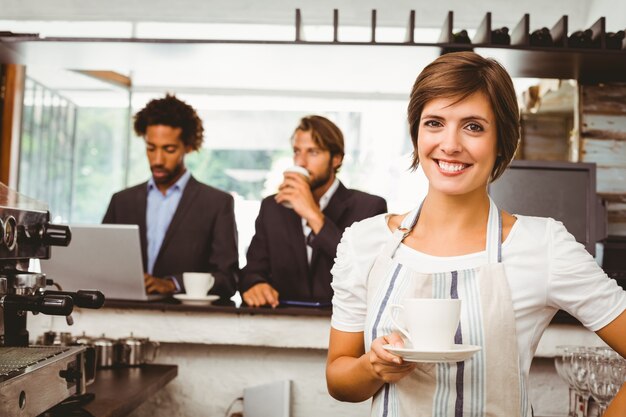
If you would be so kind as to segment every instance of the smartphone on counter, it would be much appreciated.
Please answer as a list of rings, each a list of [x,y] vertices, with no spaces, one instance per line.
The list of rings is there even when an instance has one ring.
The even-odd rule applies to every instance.
[[[280,306],[289,307],[307,307],[318,308],[331,307],[333,303],[329,302],[322,302],[308,301],[286,300],[280,300]]]

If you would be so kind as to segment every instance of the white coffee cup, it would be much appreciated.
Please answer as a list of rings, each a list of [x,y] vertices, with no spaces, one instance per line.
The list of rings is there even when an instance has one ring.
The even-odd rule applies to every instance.
[[[289,167],[284,170],[285,173],[290,172],[298,173],[299,174],[303,176],[307,181],[310,179],[310,175],[308,171],[303,167],[296,165]],[[291,203],[287,201],[286,201],[281,204],[286,207],[292,209],[293,207]]]
[[[392,304],[390,314],[391,321],[398,329],[411,343],[411,349],[425,351],[440,351],[452,349],[454,342],[454,338],[460,321],[461,299],[406,298],[399,304]],[[401,311],[403,325],[399,324],[395,314]]]
[[[185,289],[186,294],[190,297],[201,298],[206,296],[209,290],[213,287],[215,280],[214,276],[210,273],[198,272],[184,272],[183,275],[183,282]]]

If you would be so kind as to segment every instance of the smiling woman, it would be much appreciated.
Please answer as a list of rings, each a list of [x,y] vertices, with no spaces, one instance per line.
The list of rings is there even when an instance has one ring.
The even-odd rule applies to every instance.
[[[466,194],[472,190],[483,193],[494,169],[497,145],[496,122],[487,97],[483,93],[477,92],[462,100],[441,98],[429,101],[424,108],[421,118],[418,136],[418,156],[424,171],[429,179],[431,193],[436,190],[449,194]],[[458,181],[457,177],[461,177],[463,181]]]
[[[452,55],[444,55],[426,68],[424,76],[419,78],[414,84],[408,111],[409,127],[411,133],[414,149],[418,149],[419,130],[423,119],[430,113],[423,110],[428,102],[434,99],[447,99],[447,106],[456,104],[477,93],[482,93],[483,103],[472,103],[480,105],[475,110],[483,110],[483,117],[477,116],[490,125],[488,130],[493,130],[493,134],[497,134],[498,157],[498,163],[493,166],[492,180],[498,178],[512,159],[519,143],[520,129],[519,112],[515,92],[512,81],[504,68],[499,65],[481,67],[471,60],[471,56],[464,56]],[[466,63],[466,67],[450,69],[451,64],[455,59]],[[419,164],[419,152],[414,152],[413,169]],[[471,111],[467,116],[475,116]],[[470,110],[474,107],[467,105]]]
[[[413,167],[420,163],[428,180],[428,192],[421,205],[404,215],[380,215],[355,224],[344,233],[333,269],[333,315],[327,365],[328,391],[338,400],[359,402],[373,397],[371,416],[447,415],[506,416],[530,417],[529,370],[539,339],[558,309],[566,310],[621,354],[626,356],[626,292],[607,276],[561,224],[552,219],[509,214],[499,209],[488,195],[487,185],[501,174],[513,158],[519,135],[519,113],[510,76],[496,61],[468,52],[445,54],[424,69],[415,82],[409,104],[409,126],[414,150]],[[440,329],[430,325],[430,315],[410,315],[405,319],[421,323],[421,333],[401,337],[394,322],[393,311],[424,299],[458,299],[461,303],[460,317],[446,343],[429,349],[418,347],[440,335]],[[624,405],[614,404],[607,415],[624,415]],[[460,360],[453,353],[470,352]]]

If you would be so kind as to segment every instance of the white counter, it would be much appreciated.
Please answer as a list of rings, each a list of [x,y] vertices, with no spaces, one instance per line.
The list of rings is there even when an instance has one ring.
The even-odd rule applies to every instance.
[[[129,336],[131,332],[136,336],[146,337],[163,343],[157,362],[179,364],[179,376],[161,392],[133,413],[133,417],[185,416],[192,415],[222,416],[232,401],[242,396],[243,388],[281,380],[292,380],[292,417],[343,416],[368,416],[369,402],[354,404],[336,402],[327,394],[325,379],[325,363],[331,317],[327,313],[308,315],[271,314],[262,310],[257,315],[239,311],[234,308],[200,309],[189,311],[157,308],[152,309],[138,308],[105,308],[98,310],[77,309],[73,315],[75,324],[68,328],[63,317],[28,316],[28,328],[32,340],[49,330],[70,331],[77,336],[84,331],[87,335],[98,336],[102,334],[114,338]],[[593,333],[577,325],[553,324],[548,329],[538,346],[537,357],[554,357],[556,345],[565,344],[603,345],[602,341]],[[237,404],[232,410],[242,409]]]
[[[68,328],[64,317],[28,316],[28,328],[32,340],[46,331],[70,331],[77,336],[84,331],[89,336],[126,337],[132,332],[135,336],[146,337],[161,342],[161,351],[157,359],[158,363],[177,364],[179,369],[178,377],[133,413],[133,417],[189,416],[194,415],[222,417],[233,400],[242,396],[244,388],[282,380],[292,380],[292,417],[342,416],[353,417],[368,415],[369,403],[353,404],[339,402],[331,398],[326,389],[325,374],[326,351],[328,344],[330,316],[327,312],[317,316],[237,313],[234,307],[215,310],[184,311],[156,309],[107,308],[97,310],[78,309],[73,313],[74,325]],[[233,411],[241,410],[240,402],[233,407]]]
[[[182,311],[153,309],[105,308],[98,310],[77,309],[72,315],[75,324],[69,328],[65,323],[65,318],[39,315],[28,319],[28,329],[31,335],[38,335],[48,330],[53,322],[53,330],[70,331],[74,334],[85,333],[92,336],[99,336],[103,333],[112,338],[127,337],[131,331],[136,335],[163,342],[220,345],[262,346],[266,347],[327,349],[330,324],[330,316],[302,316],[253,314],[236,314],[233,306],[233,312],[205,311]]]

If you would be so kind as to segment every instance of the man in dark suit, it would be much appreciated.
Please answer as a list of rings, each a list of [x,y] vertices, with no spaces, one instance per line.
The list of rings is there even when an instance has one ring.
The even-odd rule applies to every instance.
[[[200,149],[203,141],[203,131],[202,122],[192,107],[173,96],[168,95],[164,98],[153,100],[135,115],[134,131],[146,141],[146,152],[152,175],[150,180],[114,194],[102,223],[129,224],[138,224],[140,231],[146,290],[152,293],[172,293],[184,290],[182,280],[182,272],[211,272],[215,278],[215,284],[210,292],[229,299],[236,290],[236,276],[238,268],[237,234],[232,196],[220,190],[198,182],[185,167],[184,158],[187,153]]]
[[[240,290],[244,302],[250,306],[269,305],[275,308],[281,300],[330,302],[332,298],[331,279],[331,270],[336,253],[336,249],[345,228],[360,220],[386,212],[386,201],[380,197],[354,190],[347,189],[336,177],[344,156],[343,136],[339,128],[326,118],[319,116],[309,116],[301,120],[292,137],[295,164],[306,169],[308,177],[295,172],[284,172],[284,179],[277,194],[263,199],[255,227],[255,233],[247,252],[247,264],[241,274]]]

